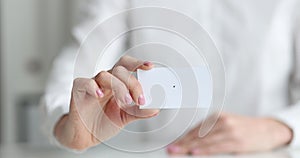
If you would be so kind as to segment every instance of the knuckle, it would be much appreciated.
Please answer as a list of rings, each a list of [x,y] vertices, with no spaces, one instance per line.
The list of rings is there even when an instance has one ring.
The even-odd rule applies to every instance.
[[[122,66],[116,66],[113,70],[113,74],[117,74],[126,72],[126,68]]]
[[[121,62],[126,62],[128,58],[128,57],[129,56],[126,55],[122,56],[119,60],[119,62],[123,63]]]
[[[97,80],[101,80],[99,81],[103,80],[108,77],[109,73],[105,71],[101,71],[101,72],[97,74],[95,78]]]
[[[95,81],[91,79],[89,79],[86,81],[86,85],[89,87],[94,87],[95,85]]]
[[[227,115],[222,115],[220,118],[220,123],[224,126],[229,127],[233,126],[234,123],[232,119]]]
[[[136,68],[137,68],[143,64],[143,61],[136,59],[134,65],[135,63]]]
[[[89,79],[81,78],[77,78],[73,80],[73,86],[81,86],[86,84],[87,82],[88,80],[89,82]]]
[[[82,78],[77,78],[73,80],[73,85],[78,85],[82,80]]]
[[[78,90],[81,89],[79,90],[88,89],[95,87],[95,83],[93,79],[85,78],[77,78],[73,80],[73,90]]]

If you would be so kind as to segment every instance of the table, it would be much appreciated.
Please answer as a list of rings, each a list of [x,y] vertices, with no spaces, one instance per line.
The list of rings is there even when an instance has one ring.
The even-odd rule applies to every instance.
[[[0,150],[0,157],[3,158],[109,158],[113,157],[128,158],[146,158],[173,157],[166,154],[165,149],[158,150],[153,152],[143,153],[131,153],[119,151],[111,148],[104,145],[100,145],[87,151],[83,153],[79,154],[74,153],[53,147],[47,147],[30,145],[26,144],[18,144],[14,145],[1,145]],[[292,149],[285,148],[271,152],[260,153],[245,155],[235,155],[204,156],[200,157],[207,158],[300,158],[300,150]],[[183,157],[194,157],[192,156],[180,156]]]

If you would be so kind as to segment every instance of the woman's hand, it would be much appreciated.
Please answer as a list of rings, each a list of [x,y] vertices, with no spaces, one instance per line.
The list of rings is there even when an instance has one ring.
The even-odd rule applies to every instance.
[[[175,155],[182,155],[186,154],[199,155],[230,154],[235,154],[253,152],[265,151],[277,148],[288,144],[292,139],[292,131],[284,124],[273,119],[269,118],[255,118],[222,113],[216,124],[210,132],[209,134],[202,138],[198,138],[198,134],[201,123],[182,138],[173,144],[168,147],[168,153]]]
[[[55,135],[60,143],[72,149],[82,150],[92,146],[94,146],[110,138],[115,135],[127,124],[135,120],[152,117],[158,114],[159,110],[140,110],[138,106],[145,104],[145,100],[141,86],[137,79],[130,73],[137,70],[137,69],[148,70],[153,67],[153,63],[138,60],[129,56],[123,56],[111,70],[101,72],[92,79],[84,78],[79,78],[74,80],[70,105],[70,109],[69,113],[60,119],[55,128]],[[128,105],[133,103],[134,101],[135,105]]]

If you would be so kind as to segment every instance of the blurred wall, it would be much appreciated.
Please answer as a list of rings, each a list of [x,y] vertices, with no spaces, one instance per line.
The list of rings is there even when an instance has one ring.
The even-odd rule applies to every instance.
[[[38,98],[43,92],[48,73],[51,67],[51,63],[54,57],[59,53],[63,46],[67,45],[70,40],[70,29],[75,22],[79,4],[79,0],[1,0],[1,91],[2,95],[1,106],[1,134],[2,142],[7,143],[14,143],[18,141],[18,134],[22,133],[22,117],[20,117],[24,111],[23,102],[34,100],[38,100]]]

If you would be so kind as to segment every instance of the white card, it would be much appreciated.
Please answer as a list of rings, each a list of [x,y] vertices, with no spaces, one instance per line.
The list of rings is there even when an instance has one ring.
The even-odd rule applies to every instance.
[[[212,98],[212,82],[209,71],[206,66],[197,66],[199,67],[187,68],[170,68],[162,67],[154,68],[148,71],[138,70],[137,75],[138,79],[142,86],[146,100],[146,104],[140,107],[140,109],[168,109],[191,108],[209,108]]]

